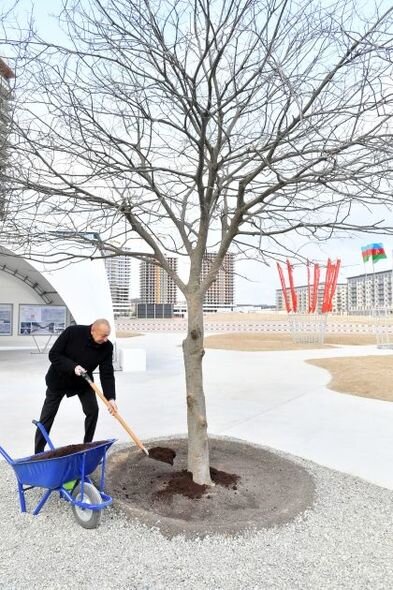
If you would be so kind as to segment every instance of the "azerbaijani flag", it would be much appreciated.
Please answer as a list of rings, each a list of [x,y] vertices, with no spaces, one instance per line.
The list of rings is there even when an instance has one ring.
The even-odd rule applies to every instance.
[[[384,248],[382,243],[373,243],[366,246],[361,247],[363,262],[367,262],[371,258],[372,262],[376,262],[379,260],[387,258]]]

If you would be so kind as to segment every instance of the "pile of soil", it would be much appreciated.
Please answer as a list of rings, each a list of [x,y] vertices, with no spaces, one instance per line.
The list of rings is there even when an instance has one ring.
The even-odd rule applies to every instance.
[[[150,458],[159,461],[172,465],[174,464],[174,460],[176,456],[176,452],[171,448],[159,447],[153,447],[148,450]]]
[[[154,497],[161,500],[172,501],[174,494],[181,494],[186,497],[193,499],[199,499],[209,490],[209,486],[195,483],[192,478],[192,473],[186,470],[175,472],[169,476],[167,484],[165,488],[157,491],[154,493]],[[211,468],[209,473],[214,484],[223,486],[228,488],[237,489],[236,485],[240,478],[241,477],[235,474],[230,474]],[[211,496],[206,495],[210,500]]]
[[[90,449],[105,443],[106,441],[97,441],[95,442],[79,444],[74,444],[61,447],[48,451],[34,455],[29,458],[29,461],[36,461],[62,457]]]
[[[180,534],[191,537],[217,533],[228,535],[287,523],[312,506],[314,499],[314,483],[311,474],[298,463],[261,447],[229,439],[209,439],[211,474],[215,485],[209,487],[196,485],[187,471],[187,441],[181,438],[158,441],[159,446],[172,448],[177,454],[173,467],[166,463],[151,460],[136,448],[128,445],[109,454],[107,465],[106,491],[113,497],[115,507],[119,506],[130,516],[149,526],[157,527],[168,537]]]

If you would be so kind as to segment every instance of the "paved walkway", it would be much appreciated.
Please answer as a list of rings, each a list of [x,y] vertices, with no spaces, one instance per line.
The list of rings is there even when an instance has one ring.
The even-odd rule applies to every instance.
[[[210,434],[231,436],[272,447],[363,478],[379,485],[393,489],[393,404],[335,393],[327,389],[329,372],[305,363],[305,359],[333,356],[376,355],[391,355],[390,351],[378,350],[374,345],[317,350],[278,352],[242,352],[207,350],[204,363],[206,399]],[[119,340],[119,346],[147,349],[147,371],[142,373],[116,373],[119,410],[141,439],[184,433],[186,429],[186,416],[181,341],[181,334],[149,334],[139,337]],[[28,351],[9,351],[0,349],[0,398],[2,405],[0,416],[0,443],[12,457],[26,456],[32,453],[34,430],[30,420],[39,416],[44,394],[44,377],[48,364],[47,355],[33,354]],[[78,398],[63,400],[51,436],[55,446],[81,441],[83,437],[83,418]],[[124,442],[129,439],[116,421],[102,407],[96,439],[115,437]]]

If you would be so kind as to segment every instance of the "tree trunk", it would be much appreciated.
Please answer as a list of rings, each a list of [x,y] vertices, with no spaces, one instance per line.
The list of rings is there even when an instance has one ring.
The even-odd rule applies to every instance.
[[[194,483],[212,485],[210,474],[209,449],[208,443],[206,409],[203,387],[202,361],[204,354],[203,342],[204,338],[203,323],[203,304],[200,296],[193,295],[187,298],[188,318],[188,327],[187,336],[183,343],[183,349],[187,395],[188,450],[188,469],[193,475]]]

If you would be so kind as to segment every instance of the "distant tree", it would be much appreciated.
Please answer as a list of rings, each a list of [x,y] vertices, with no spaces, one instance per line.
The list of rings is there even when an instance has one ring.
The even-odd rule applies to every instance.
[[[19,0],[15,0],[12,4],[8,6],[4,5],[0,7],[0,218],[4,216],[6,188],[4,181],[4,170],[6,166],[8,151],[8,141],[10,120],[12,119],[10,112],[11,107],[10,103],[12,96],[12,80],[14,77],[14,73],[4,60],[1,48],[4,48],[7,41],[7,32],[5,24],[11,13],[17,6]],[[3,172],[3,180],[1,177]]]
[[[4,218],[6,205],[12,188],[12,183],[8,182],[9,174],[5,172],[9,165],[11,145],[9,140],[14,114],[13,110],[15,106],[14,100],[15,68],[19,62],[24,62],[26,56],[25,51],[29,41],[34,34],[33,22],[29,20],[24,28],[20,27],[16,16],[18,8],[21,4],[20,0],[2,0],[0,7],[0,218]]]
[[[8,144],[10,115],[11,87],[10,81],[13,77],[13,72],[0,57],[0,219],[4,217],[5,211],[5,204],[7,192],[7,188],[4,179],[4,175],[8,157]]]
[[[266,260],[282,251],[286,234],[298,234],[303,241],[327,238],[339,230],[391,232],[391,224],[384,221],[392,207],[392,78],[392,7],[384,12],[368,5],[363,13],[355,9],[358,3],[339,0],[330,2],[277,0],[66,0],[58,21],[63,28],[57,44],[33,35],[17,68],[16,116],[13,122],[12,167],[4,180],[11,185],[7,220],[1,231],[33,257],[40,242],[61,235],[80,246],[60,254],[65,258],[84,255],[80,241],[96,246],[96,256],[102,255],[95,231],[110,255],[125,254],[134,237],[146,245],[133,251],[134,257],[155,263],[167,271],[188,302],[188,328],[183,344],[187,397],[189,445],[188,467],[197,483],[210,484],[207,424],[202,369],[204,350],[203,300],[229,249]],[[166,256],[176,254],[189,261],[189,275],[184,281],[169,267]],[[208,250],[217,252],[208,275],[201,280],[202,257]]]

